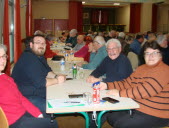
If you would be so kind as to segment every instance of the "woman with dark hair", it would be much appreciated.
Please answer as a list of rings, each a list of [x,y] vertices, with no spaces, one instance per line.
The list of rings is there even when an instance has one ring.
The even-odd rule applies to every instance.
[[[120,111],[109,113],[107,115],[107,119],[109,124],[115,128],[147,128],[162,127],[167,126],[167,125],[169,121],[169,78],[168,80],[169,72],[169,66],[163,63],[162,59],[161,48],[157,42],[156,41],[152,41],[150,42],[146,42],[144,46],[144,54],[145,64],[137,68],[128,78],[123,80],[124,81],[118,81],[106,83],[101,82],[100,87],[101,90],[107,89],[111,90],[106,93],[109,95],[111,95],[123,97],[127,97],[131,98],[137,102],[140,106],[141,107],[133,111],[132,115],[130,115],[128,111]]]

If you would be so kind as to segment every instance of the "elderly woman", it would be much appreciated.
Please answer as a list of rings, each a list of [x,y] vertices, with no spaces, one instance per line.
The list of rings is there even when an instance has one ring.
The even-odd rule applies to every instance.
[[[109,113],[107,115],[107,119],[109,124],[115,128],[145,128],[160,127],[167,126],[167,125],[169,121],[169,78],[168,80],[169,72],[169,66],[163,63],[162,58],[161,52],[161,48],[156,41],[151,41],[153,42],[146,42],[144,49],[144,56],[146,64],[143,65],[137,68],[128,78],[123,80],[124,81],[119,81],[107,83],[101,83],[100,88],[101,90],[105,89],[109,89],[108,93],[107,94],[116,96],[133,98],[131,99],[135,100],[140,106],[141,107],[138,109],[134,110],[132,115],[131,117],[127,111],[120,111]]]
[[[17,86],[12,78],[1,72],[4,70],[4,69],[6,65],[8,55],[7,57],[6,52],[6,48],[4,45],[0,44],[0,87],[0,106],[3,110],[7,118],[10,128],[52,128],[56,128],[57,126],[57,124],[55,120],[54,123],[52,123],[50,122],[50,118],[43,118],[43,116],[39,109],[36,107],[21,94],[17,87]]]

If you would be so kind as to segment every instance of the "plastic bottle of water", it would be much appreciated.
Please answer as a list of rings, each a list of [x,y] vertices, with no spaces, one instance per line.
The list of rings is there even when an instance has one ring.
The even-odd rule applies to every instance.
[[[61,70],[62,71],[66,70],[65,69],[65,61],[63,57],[60,62]]]

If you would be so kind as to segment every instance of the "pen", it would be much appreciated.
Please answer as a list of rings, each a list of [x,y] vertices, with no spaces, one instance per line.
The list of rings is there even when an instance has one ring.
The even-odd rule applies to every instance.
[[[66,102],[63,103],[79,103],[81,102],[71,101],[68,101]]]

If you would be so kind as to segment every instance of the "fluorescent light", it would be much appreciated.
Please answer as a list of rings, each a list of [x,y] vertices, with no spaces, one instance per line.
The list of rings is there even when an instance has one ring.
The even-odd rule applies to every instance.
[[[115,3],[112,5],[120,5],[120,3]]]
[[[85,1],[83,1],[82,4],[85,4]]]

